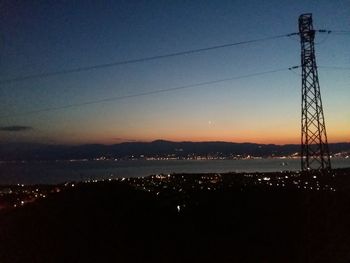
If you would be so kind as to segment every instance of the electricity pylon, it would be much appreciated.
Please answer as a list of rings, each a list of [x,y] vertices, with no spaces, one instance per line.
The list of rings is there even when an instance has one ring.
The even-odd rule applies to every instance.
[[[331,167],[330,157],[327,139],[326,129],[320,90],[315,54],[314,46],[315,30],[313,29],[312,14],[302,14],[299,18],[299,31],[301,47],[302,84],[302,101],[301,124],[301,170],[320,169],[330,169]]]

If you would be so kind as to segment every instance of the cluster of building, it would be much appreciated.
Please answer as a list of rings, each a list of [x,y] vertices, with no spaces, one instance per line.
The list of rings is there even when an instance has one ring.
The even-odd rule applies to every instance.
[[[217,153],[199,154],[193,154],[195,153],[185,155],[181,154],[168,154],[158,155],[160,154],[152,155],[132,155],[119,158],[107,156],[100,156],[93,159],[93,161],[109,161],[132,160],[145,160],[149,161],[184,160],[234,160],[257,159],[300,159],[300,153],[298,152],[292,154],[286,155],[275,155],[267,156],[261,157],[263,156],[257,156],[246,154],[241,155],[239,154],[226,154],[218,152]],[[350,156],[350,152],[341,152],[337,153],[331,154],[331,158],[343,158],[348,159]],[[71,162],[78,161],[90,161],[87,159],[72,159]]]
[[[16,185],[10,185],[0,186],[0,210],[8,208],[14,208],[23,206],[26,204],[31,203],[39,199],[46,198],[49,194],[61,192],[61,186],[39,185],[30,185],[18,184]]]
[[[309,173],[282,171],[284,172],[268,173],[231,173],[219,174],[215,173],[211,174],[170,174],[166,175],[162,174],[149,176],[144,178],[130,178],[124,179],[130,184],[139,189],[160,194],[165,191],[172,191],[180,193],[191,191],[214,191],[225,190],[231,188],[249,189],[253,187],[256,188],[274,188],[297,189],[308,191],[336,191],[335,183],[334,179],[335,175],[330,171],[326,174],[318,172],[313,173]]]
[[[158,174],[146,177],[116,178],[112,178],[101,180],[93,179],[78,183],[70,182],[59,185],[26,185],[20,184],[8,186],[0,186],[0,210],[20,207],[37,200],[45,198],[49,195],[58,193],[68,188],[78,187],[82,184],[107,183],[114,181],[125,183],[131,185],[137,189],[153,193],[158,196],[171,195],[184,195],[196,191],[207,192],[205,191],[237,190],[241,191],[248,190],[253,188],[265,190],[280,189],[304,191],[328,191],[335,192],[337,187],[335,179],[336,177],[336,170],[324,171],[326,172],[314,171],[309,171],[308,173],[287,171],[270,173],[228,173],[220,174],[216,173],[204,174]],[[347,169],[344,173],[350,173]]]

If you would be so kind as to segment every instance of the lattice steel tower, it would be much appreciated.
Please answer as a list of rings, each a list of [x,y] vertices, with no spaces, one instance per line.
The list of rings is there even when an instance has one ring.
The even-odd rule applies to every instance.
[[[299,18],[299,31],[301,46],[302,85],[302,103],[301,126],[301,170],[320,169],[330,169],[331,165],[324,117],[316,62],[314,44],[315,30],[313,29],[312,18],[312,14],[302,14]]]

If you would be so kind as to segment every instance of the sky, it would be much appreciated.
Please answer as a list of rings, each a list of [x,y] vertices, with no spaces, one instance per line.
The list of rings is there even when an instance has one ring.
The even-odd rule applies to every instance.
[[[315,29],[340,30],[350,31],[350,1],[306,0],[283,1],[279,0],[263,1],[257,0],[235,1],[151,1],[25,1],[5,0],[0,2],[0,142],[33,142],[59,144],[76,144],[95,143],[112,144],[127,141],[150,141],[158,139],[177,141],[219,141],[287,144],[300,142],[301,88],[300,69],[282,71],[195,87],[80,106],[56,110],[33,111],[123,96],[132,95],[275,70],[300,65],[300,46],[298,35],[185,55],[53,76],[34,78],[11,82],[3,81],[25,76],[136,59],[297,32],[299,14],[312,12]],[[329,142],[350,142],[350,71],[321,67],[325,66],[350,68],[350,34],[323,34],[316,34],[316,57],[319,68],[319,77]]]

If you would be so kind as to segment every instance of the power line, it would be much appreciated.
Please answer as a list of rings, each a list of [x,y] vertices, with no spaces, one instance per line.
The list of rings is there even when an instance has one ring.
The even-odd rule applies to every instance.
[[[302,75],[299,73],[297,73],[293,70],[296,69],[300,68],[300,66],[292,66],[294,67],[290,67],[287,69],[291,71],[291,72],[299,77]]]
[[[68,74],[100,69],[119,66],[124,65],[144,62],[171,57],[186,55],[209,51],[217,49],[226,48],[241,45],[271,40],[299,35],[299,33],[291,33],[289,34],[279,35],[257,39],[250,40],[219,45],[196,49],[193,49],[184,51],[146,57],[134,59],[118,61],[109,63],[91,65],[68,69],[47,72],[35,74],[31,74],[7,79],[0,80],[0,85],[5,84],[23,81],[35,79],[45,78],[55,76]],[[331,34],[329,33],[342,34],[350,34],[350,31],[340,30],[330,30],[323,29],[319,30],[314,30],[317,32]]]
[[[184,55],[188,55],[203,52],[230,47],[247,44],[277,39],[292,36],[298,33],[292,33],[290,34],[278,35],[274,36],[256,39],[250,40],[219,45],[202,48],[183,51],[159,55],[134,59],[119,61],[109,63],[86,66],[68,69],[41,73],[22,76],[17,77],[8,79],[0,80],[0,84],[4,84],[17,82],[35,79],[45,78],[49,77],[74,73],[100,69],[118,66],[149,61],[161,59],[178,56]]]
[[[350,31],[338,30],[333,30],[321,29],[319,30],[315,30],[315,32],[321,33],[325,33],[327,34],[324,39],[319,42],[315,43],[315,44],[319,45],[325,43],[323,42],[327,41],[330,34],[335,35],[343,35],[350,34]]]
[[[318,68],[322,68],[336,70],[350,70],[350,67],[346,67],[332,66],[318,66]]]
[[[344,34],[350,34],[350,31],[340,30],[334,30],[330,32],[333,32],[331,33]]]
[[[281,68],[277,69],[268,71],[253,73],[250,74],[215,80],[203,82],[181,86],[144,92],[140,93],[113,97],[96,100],[89,101],[78,103],[40,109],[21,113],[12,115],[8,115],[0,116],[0,118],[7,118],[12,117],[10,118],[29,115],[45,112],[61,110],[65,109],[78,107],[95,104],[103,103],[120,100],[156,94],[188,89],[192,88],[196,88],[213,84],[216,84],[235,80],[249,78],[269,74],[290,70],[292,68]]]
[[[350,67],[333,66],[332,66],[318,66],[317,68],[331,69],[336,70],[350,70]],[[287,69],[291,70],[301,68],[301,66],[294,66]]]
[[[333,30],[321,29],[319,30],[315,30],[315,32],[324,33],[331,34],[329,33],[344,34],[350,34],[350,31],[340,30]]]
[[[336,70],[350,70],[350,67],[346,67],[334,66],[317,66],[317,68],[325,69]],[[294,73],[296,73],[292,70],[297,69],[302,67],[300,66],[294,66],[287,69],[289,70]]]

